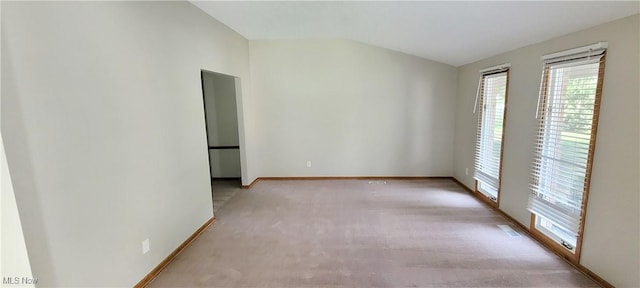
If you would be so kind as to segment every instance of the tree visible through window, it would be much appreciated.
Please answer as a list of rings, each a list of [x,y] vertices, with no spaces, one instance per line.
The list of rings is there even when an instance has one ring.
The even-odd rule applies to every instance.
[[[508,70],[503,68],[501,70],[484,72],[481,78],[478,90],[478,127],[476,145],[475,170],[474,177],[477,181],[476,186],[477,191],[493,201],[497,201],[499,196],[504,123],[505,109],[507,93]]]
[[[536,159],[533,166],[532,196],[529,202],[529,210],[534,214],[532,231],[538,232],[562,245],[571,257],[579,257],[579,253],[586,195],[588,191],[596,131],[604,64],[604,50],[594,52],[589,50],[587,55],[564,58],[556,61],[550,60],[545,65],[541,90],[540,126],[536,148]]]

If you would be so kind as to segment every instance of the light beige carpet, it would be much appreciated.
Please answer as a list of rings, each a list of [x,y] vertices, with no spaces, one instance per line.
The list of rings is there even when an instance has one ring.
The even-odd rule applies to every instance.
[[[242,184],[240,179],[216,179],[211,182],[213,192],[212,190],[213,208],[214,214],[230,199],[239,191],[241,191]]]
[[[215,224],[206,231],[168,266],[149,287],[444,287],[591,287],[597,285],[523,233],[521,237],[512,237],[495,225],[510,224],[504,217],[486,207],[451,180],[394,180],[380,181],[358,180],[313,180],[309,181],[260,181],[250,189],[239,192],[217,211]]]

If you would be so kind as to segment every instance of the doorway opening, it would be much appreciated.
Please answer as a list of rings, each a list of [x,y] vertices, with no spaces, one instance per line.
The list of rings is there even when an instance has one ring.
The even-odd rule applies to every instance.
[[[201,69],[201,77],[206,130],[211,181],[213,206],[214,213],[238,192],[242,186],[242,170],[240,137],[238,110],[239,78],[234,76],[209,71]]]

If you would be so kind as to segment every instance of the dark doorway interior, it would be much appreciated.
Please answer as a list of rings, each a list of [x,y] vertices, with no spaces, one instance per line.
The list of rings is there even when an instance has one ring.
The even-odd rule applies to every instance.
[[[236,190],[241,188],[241,168],[239,138],[237,105],[236,100],[236,84],[237,78],[233,76],[202,70],[201,75],[207,134],[210,170],[212,181],[212,194],[214,211],[218,210],[223,204],[235,194]]]

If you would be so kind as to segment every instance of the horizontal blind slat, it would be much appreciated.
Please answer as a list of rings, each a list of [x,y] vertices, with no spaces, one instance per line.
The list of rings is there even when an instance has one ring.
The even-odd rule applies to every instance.
[[[577,235],[579,231],[583,204],[583,198],[588,179],[587,174],[593,145],[591,136],[598,114],[599,102],[597,98],[599,78],[603,70],[604,50],[598,52],[588,51],[580,55],[566,55],[559,58],[546,59],[540,91],[542,100],[540,110],[541,116],[537,139],[534,146],[536,158],[532,166],[532,183],[530,187],[532,194],[529,199],[528,210],[535,214],[543,217],[565,230]]]
[[[478,116],[478,128],[476,137],[475,166],[474,179],[480,182],[483,190],[490,190],[489,193],[496,196],[499,188],[500,159],[502,140],[502,131],[506,93],[507,73],[503,71],[489,71],[481,75],[478,91],[478,109],[480,112]]]

